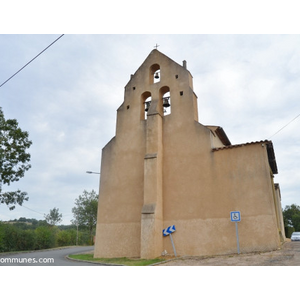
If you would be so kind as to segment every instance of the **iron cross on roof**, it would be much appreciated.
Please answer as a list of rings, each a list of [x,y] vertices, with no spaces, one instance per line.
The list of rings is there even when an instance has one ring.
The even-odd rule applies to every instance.
[[[156,45],[153,47],[157,49],[160,45],[159,46],[156,42]]]

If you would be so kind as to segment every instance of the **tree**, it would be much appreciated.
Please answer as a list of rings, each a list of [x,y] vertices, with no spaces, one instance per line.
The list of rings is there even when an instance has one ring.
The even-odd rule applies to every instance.
[[[58,223],[60,223],[62,220],[62,214],[59,214],[59,210],[58,208],[54,208],[51,210],[50,208],[50,213],[46,215],[45,214],[45,219],[49,224],[54,226],[55,225]]]
[[[48,226],[40,226],[35,229],[36,239],[36,249],[41,250],[39,249],[44,249],[51,248],[55,247],[55,238],[56,232],[52,229],[56,229]]]
[[[82,195],[80,195],[76,200],[75,198],[75,203],[76,207],[73,208],[72,211],[75,220],[70,221],[75,225],[80,226],[82,226],[88,228],[90,236],[91,242],[92,244],[93,238],[93,230],[95,229],[97,220],[98,194],[93,190],[90,192],[86,192],[88,191],[84,190]]]
[[[293,204],[289,206],[286,206],[283,212],[284,221],[285,227],[291,226],[289,227],[294,227],[295,231],[300,231],[300,206],[296,205],[297,204]]]
[[[0,203],[8,206],[10,210],[14,209],[16,204],[22,205],[23,201],[28,201],[27,193],[19,190],[11,192],[2,193],[2,185],[4,184],[8,185],[12,182],[18,181],[20,178],[24,177],[25,171],[29,170],[32,166],[29,164],[30,158],[30,154],[26,152],[32,143],[28,138],[29,136],[28,132],[20,130],[17,120],[13,119],[8,119],[6,121],[1,107],[0,106]]]

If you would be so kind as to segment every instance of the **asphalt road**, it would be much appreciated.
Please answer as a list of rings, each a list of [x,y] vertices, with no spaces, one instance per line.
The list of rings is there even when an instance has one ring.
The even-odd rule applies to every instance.
[[[229,255],[210,257],[181,257],[177,259],[160,264],[160,266],[300,266],[300,242],[293,242],[287,241],[282,247],[282,248],[275,251],[258,253],[250,253]],[[77,261],[73,261],[66,258],[67,255],[88,252],[92,252],[94,248],[92,245],[88,247],[73,247],[51,250],[44,250],[25,253],[20,253],[0,255],[0,267],[3,266],[102,266],[104,265]]]
[[[101,266],[101,264],[96,264],[84,262],[74,261],[67,259],[66,256],[67,255],[88,252],[93,251],[94,246],[87,247],[72,247],[60,249],[50,250],[45,250],[37,251],[26,253],[18,253],[12,254],[0,255],[0,267],[3,266]]]

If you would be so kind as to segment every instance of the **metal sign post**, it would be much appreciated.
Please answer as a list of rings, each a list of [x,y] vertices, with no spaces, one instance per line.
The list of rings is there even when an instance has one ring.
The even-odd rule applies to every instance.
[[[230,213],[231,221],[234,222],[235,222],[236,231],[237,245],[237,249],[239,255],[240,253],[239,239],[238,228],[238,222],[242,221],[241,220],[241,216],[239,211],[233,211],[231,212]]]
[[[172,236],[172,234],[169,234],[171,241],[174,253],[175,257],[177,256],[176,250],[174,244]]]
[[[238,224],[239,223],[235,222],[236,230],[237,245],[237,247],[238,254],[240,254],[239,240],[238,229]]]
[[[163,236],[165,236],[169,235],[171,240],[172,245],[175,257],[177,256],[177,255],[174,243],[173,241],[172,234],[176,229],[175,230],[175,225],[171,225],[173,226],[170,226],[162,231],[163,232]]]

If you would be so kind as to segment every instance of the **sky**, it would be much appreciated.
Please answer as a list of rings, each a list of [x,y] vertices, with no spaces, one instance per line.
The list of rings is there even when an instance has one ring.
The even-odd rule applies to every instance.
[[[21,217],[41,219],[55,207],[63,214],[63,224],[70,224],[75,199],[85,190],[99,190],[99,174],[86,174],[86,171],[100,172],[101,150],[115,134],[116,110],[122,104],[124,97],[124,87],[155,46],[159,45],[158,50],[180,64],[185,60],[193,78],[194,90],[198,98],[199,122],[204,125],[217,125],[223,127],[232,144],[237,144],[268,139],[273,141],[279,174],[275,176],[275,181],[280,184],[283,208],[294,203],[300,205],[298,197],[300,174],[298,163],[300,156],[299,127],[300,117],[293,120],[300,112],[300,35],[249,35],[157,34],[66,34],[9,81],[0,88],[0,101],[5,117],[17,119],[22,130],[28,131],[33,144],[30,149],[32,167],[19,182],[12,184],[4,190],[20,190],[28,192],[29,200],[11,212],[5,205],[0,205],[0,219],[5,221]],[[0,60],[0,80],[1,84],[61,35],[47,34],[7,34],[0,36],[1,55]],[[278,131],[291,121],[282,131]]]
[[[275,177],[275,182],[280,184],[283,208],[287,205],[295,204],[300,205],[299,194],[300,172],[299,168],[300,150],[299,130],[300,117],[292,120],[300,114],[300,35],[181,34],[66,34],[14,77],[0,88],[0,103],[6,119],[17,119],[22,130],[28,131],[32,145],[29,150],[32,167],[19,182],[13,183],[8,187],[3,185],[3,190],[20,190],[28,192],[29,200],[18,206],[11,212],[6,205],[0,205],[0,220],[6,221],[21,217],[41,219],[55,206],[63,216],[62,224],[70,224],[75,200],[85,190],[99,192],[99,174],[87,174],[86,171],[100,172],[101,150],[115,134],[116,111],[124,99],[124,87],[135,72],[158,43],[158,50],[180,64],[186,59],[188,69],[193,77],[194,91],[198,98],[199,122],[204,125],[217,125],[222,127],[233,144],[272,139],[279,173]],[[61,35],[60,34],[0,34],[0,85]]]
[[[184,59],[193,77],[194,91],[198,97],[199,122],[205,125],[218,125],[223,127],[232,144],[269,139],[273,141],[279,174],[275,176],[275,182],[280,183],[283,207],[295,203],[299,205],[299,134],[298,129],[300,116],[277,134],[274,134],[300,114],[299,90],[300,66],[300,47],[298,1],[294,0],[257,0],[245,1],[233,0],[197,1],[197,8],[194,1],[154,0],[146,3],[139,1],[104,1],[85,0],[84,5],[79,1],[20,1],[14,0],[2,4],[0,23],[0,85],[60,36],[66,34],[19,73],[0,88],[0,104],[6,118],[16,118],[22,130],[27,130],[33,143],[30,149],[32,167],[19,182],[13,184],[8,188],[12,190],[20,189],[28,193],[29,201],[11,211],[4,205],[0,205],[0,220],[4,221],[21,217],[41,219],[56,206],[63,215],[63,224],[70,224],[75,200],[84,191],[99,190],[99,174],[86,174],[87,170],[100,172],[101,150],[115,134],[116,111],[124,100],[124,87],[157,43],[157,49],[181,65]],[[205,282],[208,291],[215,290],[216,270],[208,268],[194,276],[183,272],[170,274],[162,268],[158,274],[154,269],[146,269],[147,273],[140,269],[137,277],[132,269],[120,269],[110,269],[88,276],[90,269],[81,276],[76,272],[55,272],[56,278],[61,274],[63,280],[55,280],[65,285],[65,278],[80,280],[82,287],[96,285],[102,282],[102,290],[106,288],[122,295],[127,288],[133,297],[132,278],[143,287],[146,276],[176,279],[180,283],[161,290],[173,295],[192,296],[199,292],[199,282]],[[220,268],[218,270],[221,297],[227,291],[234,292],[248,289],[249,269],[245,269],[245,276],[236,276],[236,269]],[[261,285],[260,294],[270,295],[270,289],[265,288],[265,279],[276,273],[260,268],[250,280],[256,279],[256,287]],[[21,294],[29,287],[25,279],[29,270],[25,269],[24,275],[19,282]],[[76,287],[75,294],[85,296],[88,290],[94,295],[94,289],[84,289],[80,292]],[[6,286],[15,291],[15,282],[6,282]],[[114,289],[117,276],[119,291]],[[43,283],[44,276],[35,277]],[[288,290],[282,288],[285,297]],[[293,276],[285,277],[290,282]],[[156,288],[147,294],[156,293]],[[234,290],[231,283],[234,278]]]

